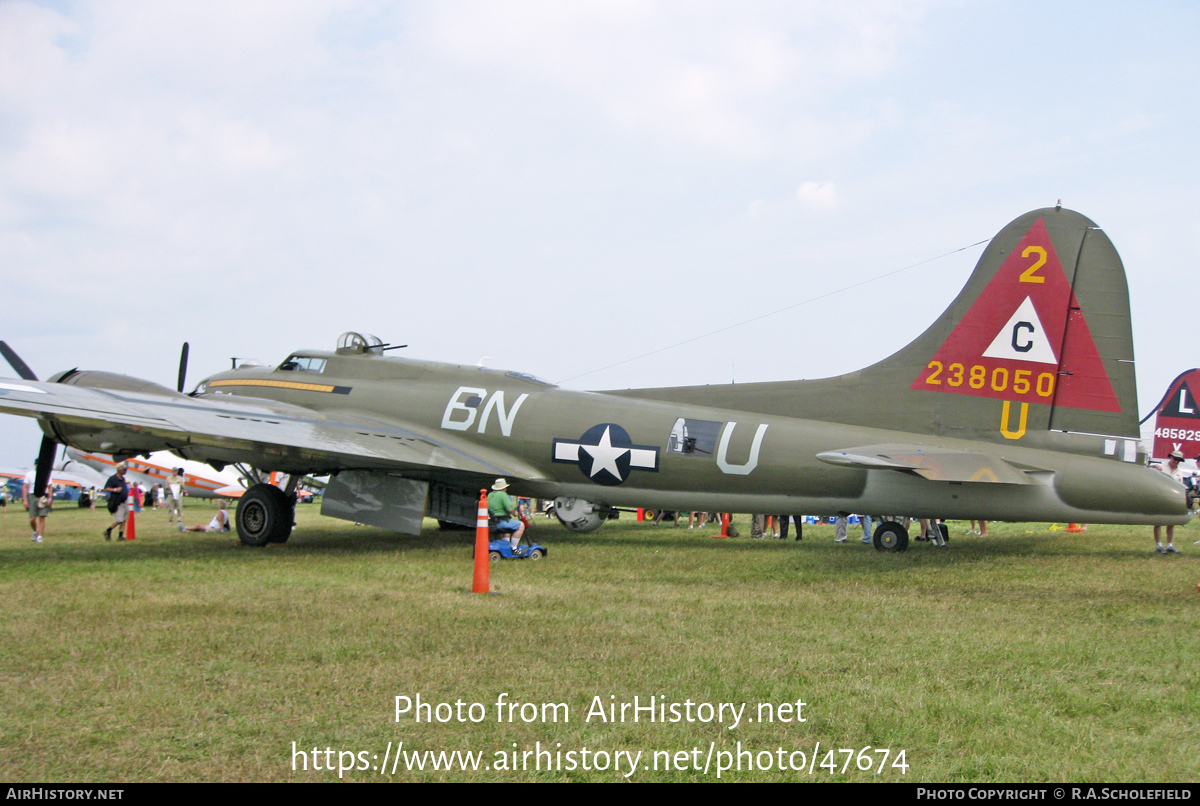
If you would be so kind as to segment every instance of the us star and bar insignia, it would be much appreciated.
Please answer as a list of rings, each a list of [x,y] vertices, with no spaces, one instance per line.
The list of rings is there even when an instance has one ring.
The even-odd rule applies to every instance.
[[[659,472],[659,448],[655,446],[634,445],[628,432],[620,425],[613,423],[603,423],[591,427],[577,440],[572,440],[557,438],[552,441],[552,461],[577,464],[584,475],[595,483],[608,486],[618,485],[627,480],[633,470]]]

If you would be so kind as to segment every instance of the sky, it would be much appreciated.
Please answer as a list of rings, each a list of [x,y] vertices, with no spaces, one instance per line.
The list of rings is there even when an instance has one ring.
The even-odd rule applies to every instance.
[[[897,351],[934,321],[967,280],[985,240],[1025,211],[1062,202],[1105,228],[1121,254],[1129,277],[1142,415],[1180,371],[1200,364],[1191,324],[1200,224],[1198,160],[1200,7],[1193,3],[975,2],[510,2],[33,2],[2,0],[0,15],[0,334],[41,377],[73,367],[123,372],[174,387],[181,343],[191,342],[189,386],[240,356],[275,364],[297,348],[331,349],[342,331],[372,332],[410,357],[522,370],[575,389],[600,389],[823,377],[859,369]],[[41,435],[32,419],[1,417],[0,466],[30,466]]]

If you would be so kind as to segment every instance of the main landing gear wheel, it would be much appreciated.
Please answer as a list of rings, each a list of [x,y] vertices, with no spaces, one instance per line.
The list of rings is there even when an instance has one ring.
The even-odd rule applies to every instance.
[[[270,484],[258,484],[247,490],[240,500],[236,512],[236,522],[238,534],[242,544],[259,548],[269,543],[282,543],[287,541],[293,525],[294,515],[292,502],[282,490]]]
[[[873,536],[873,545],[877,551],[900,552],[907,550],[908,545],[908,533],[900,524],[893,522],[883,522],[876,529]]]

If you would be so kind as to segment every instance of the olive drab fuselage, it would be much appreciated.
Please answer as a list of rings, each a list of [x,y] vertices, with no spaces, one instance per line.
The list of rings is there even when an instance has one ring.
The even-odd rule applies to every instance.
[[[1054,449],[953,439],[822,421],[562,389],[499,370],[388,357],[370,352],[347,354],[305,350],[294,355],[321,360],[321,372],[255,368],[225,372],[199,384],[205,395],[223,394],[268,399],[334,414],[348,410],[385,424],[393,422],[416,425],[423,434],[459,439],[499,457],[494,473],[509,476],[517,493],[544,498],[578,497],[606,505],[752,512],[899,513],[923,517],[978,518],[1038,521],[1139,522],[1184,522],[1187,516],[1168,478],[1105,448],[1105,437],[1060,434]],[[849,446],[903,444],[998,458],[1011,467],[1028,468],[1003,481],[976,479],[937,481],[889,467],[843,466],[817,456]],[[280,454],[270,460],[275,469],[318,473],[340,468],[296,465]],[[1105,494],[1116,485],[1124,492],[1119,498]]]
[[[347,332],[333,351],[299,350],[275,367],[242,367],[207,378],[188,396],[126,375],[72,369],[40,383],[2,342],[0,349],[24,380],[0,382],[0,412],[38,417],[51,449],[56,444],[126,456],[168,449],[188,459],[292,474],[333,474],[322,511],[354,520],[370,510],[374,525],[419,532],[424,514],[470,524],[479,490],[502,475],[516,494],[557,499],[559,511],[581,512],[580,529],[598,526],[606,509],[617,506],[782,514],[858,514],[1007,520],[1180,525],[1190,518],[1182,485],[1146,465],[1139,428],[1130,308],[1123,264],[1107,235],[1083,215],[1056,207],[1032,211],[1007,224],[990,242],[957,298],[918,338],[875,365],[837,377],[813,380],[590,392],[562,389],[522,373],[392,357],[378,339]],[[286,506],[272,490],[259,489],[254,500],[278,527],[248,528],[239,517],[239,536],[252,546],[284,541],[292,527]],[[1191,392],[1176,390],[1162,430],[1176,440],[1190,435]]]

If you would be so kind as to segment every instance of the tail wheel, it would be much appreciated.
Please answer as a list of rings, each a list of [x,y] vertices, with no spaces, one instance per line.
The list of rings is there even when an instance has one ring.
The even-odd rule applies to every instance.
[[[908,546],[908,533],[900,524],[893,522],[883,522],[876,528],[873,538],[873,544],[877,551],[896,552],[901,552],[906,550]]]
[[[242,544],[259,548],[269,543],[282,543],[287,541],[293,525],[294,515],[292,502],[284,492],[273,485],[261,484],[249,488],[240,500],[236,512],[236,522],[238,534]]]

